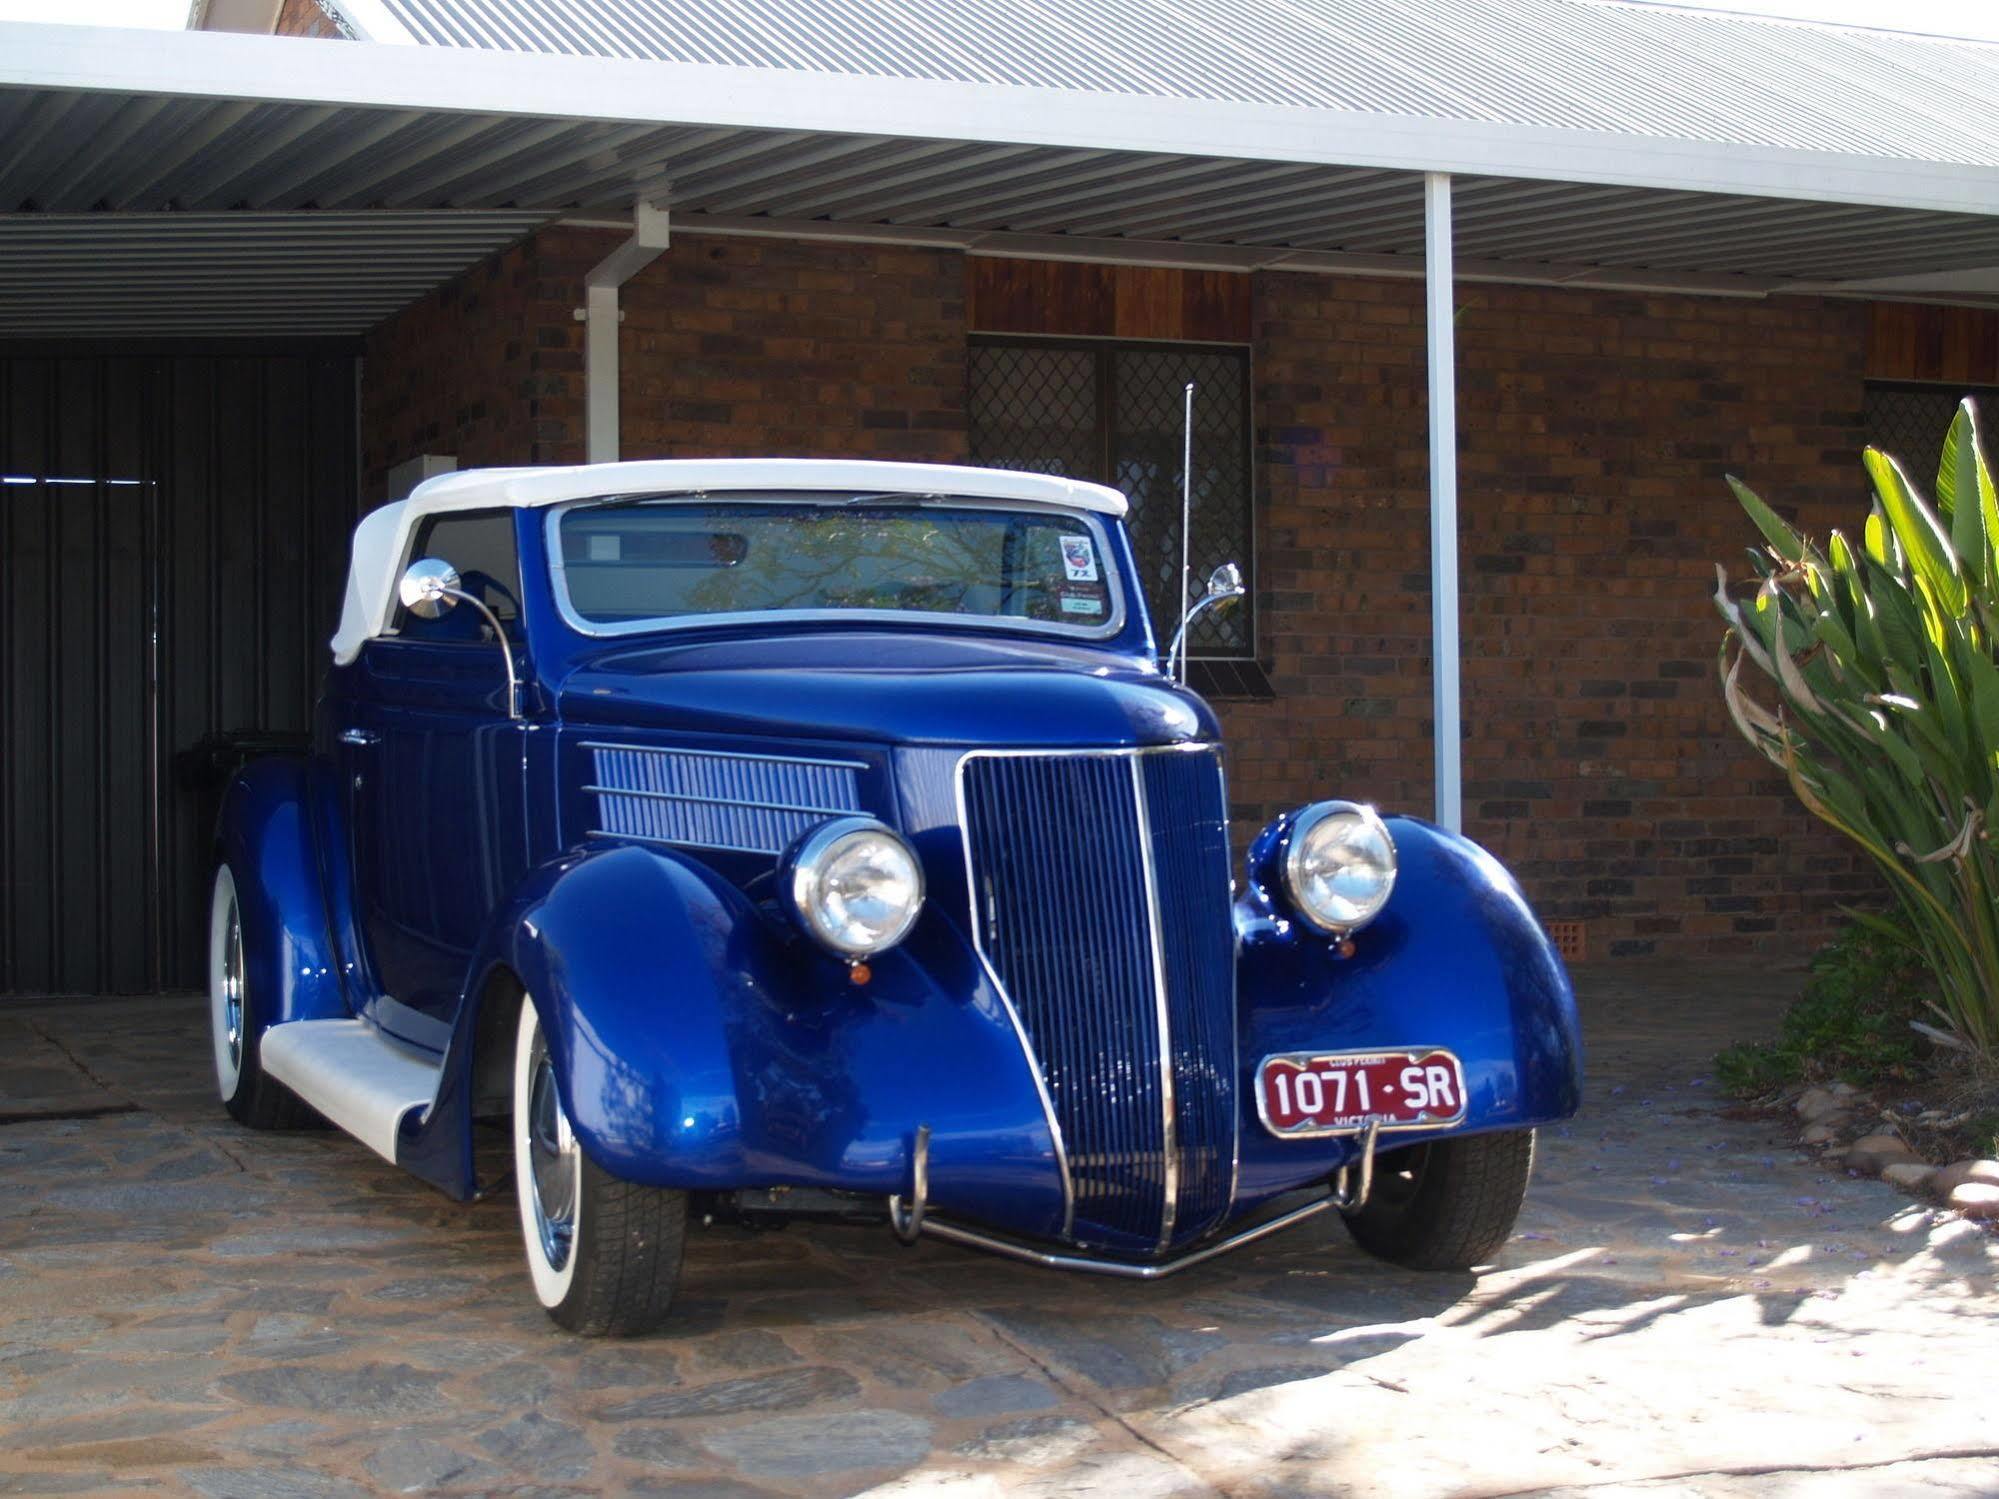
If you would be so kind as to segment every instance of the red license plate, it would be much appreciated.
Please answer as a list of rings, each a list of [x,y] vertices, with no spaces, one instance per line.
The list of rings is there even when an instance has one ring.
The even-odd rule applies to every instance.
[[[1463,1071],[1459,1058],[1445,1049],[1431,1049],[1329,1054],[1295,1053],[1265,1057],[1257,1076],[1259,1114],[1267,1129],[1280,1136],[1313,1136],[1356,1132],[1375,1119],[1383,1130],[1446,1127],[1463,1121],[1466,1111]]]

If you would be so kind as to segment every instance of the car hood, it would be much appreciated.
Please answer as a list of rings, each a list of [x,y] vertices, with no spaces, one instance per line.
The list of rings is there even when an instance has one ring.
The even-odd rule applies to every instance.
[[[1199,698],[1117,654],[1041,643],[883,633],[844,632],[610,649],[583,660],[563,684],[559,704],[564,721],[575,725],[668,727],[690,733],[901,744],[1084,746],[1156,745],[1219,737],[1213,714]]]

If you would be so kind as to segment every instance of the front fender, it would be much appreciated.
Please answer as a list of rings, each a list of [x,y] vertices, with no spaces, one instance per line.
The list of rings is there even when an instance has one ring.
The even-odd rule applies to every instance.
[[[1254,1078],[1262,1057],[1281,1052],[1445,1047],[1464,1064],[1469,1113],[1452,1134],[1529,1127],[1573,1115],[1580,1101],[1581,1039],[1568,974],[1514,880],[1492,855],[1466,839],[1414,818],[1387,821],[1399,855],[1399,877],[1389,905],[1354,938],[1353,957],[1340,957],[1337,943],[1288,918],[1281,895],[1255,881],[1237,907],[1242,1034],[1242,1161],[1238,1203],[1247,1203],[1321,1179],[1347,1160],[1351,1142],[1343,1137],[1277,1139],[1257,1119]],[[1431,1138],[1427,1131],[1384,1136],[1384,1146]]]
[[[245,965],[259,1031],[273,1024],[308,1019],[341,1019],[349,1015],[331,936],[310,811],[313,773],[309,760],[295,756],[269,756],[252,761],[234,776],[223,793],[216,829],[217,855],[228,863],[235,879],[245,938]]]
[[[474,966],[447,1063],[445,1114],[462,1113],[469,1048],[489,975],[504,968],[523,984],[542,1021],[562,1100],[583,1150],[618,1179],[703,1191],[802,1184],[881,1195],[908,1190],[913,1132],[929,1124],[931,1202],[941,1208],[1031,1234],[1059,1229],[1063,1208],[1059,1167],[1037,1086],[1003,1008],[940,913],[927,911],[906,943],[876,960],[865,987],[700,862],[672,850],[606,843],[586,846],[532,872],[492,927]]]

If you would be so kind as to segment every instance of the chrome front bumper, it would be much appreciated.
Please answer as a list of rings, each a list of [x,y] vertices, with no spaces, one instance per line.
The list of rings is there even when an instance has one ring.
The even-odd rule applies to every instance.
[[[940,1220],[926,1211],[928,1130],[918,1132],[912,1198],[906,1206],[900,1197],[890,1198],[891,1225],[906,1244],[926,1235],[1044,1267],[1146,1281],[1162,1279],[1282,1231],[1334,1208],[1349,1214],[1363,1208],[1371,1192],[1379,1124],[1372,1120],[1360,1133],[1358,1159],[1337,1171],[1325,1196],[1168,1260],[1135,1263],[1048,1250]]]

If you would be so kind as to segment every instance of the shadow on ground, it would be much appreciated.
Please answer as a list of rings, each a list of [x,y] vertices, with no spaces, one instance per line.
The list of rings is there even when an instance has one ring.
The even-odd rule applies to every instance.
[[[1992,1239],[1914,1207],[1878,1183],[1829,1178],[1761,1124],[1725,1119],[1704,1076],[1715,1047],[1767,1028],[1789,992],[1764,974],[1624,967],[1580,975],[1593,1072],[1585,1114],[1546,1135],[1529,1210],[1497,1266],[1481,1276],[1410,1276],[1364,1259],[1335,1224],[1317,1222],[1156,1286],[1064,1277],[932,1243],[907,1251],[876,1230],[709,1231],[692,1247],[674,1330],[639,1343],[581,1343],[552,1329],[526,1292],[511,1199],[454,1205],[330,1131],[256,1137],[230,1124],[209,1099],[202,1006],[185,998],[21,1004],[0,1013],[0,1270],[0,1490],[331,1496],[377,1492],[779,1494],[1500,1494],[1542,1492],[1806,1492],[1999,1492],[1982,1388],[1966,1386],[1999,1332]]]

